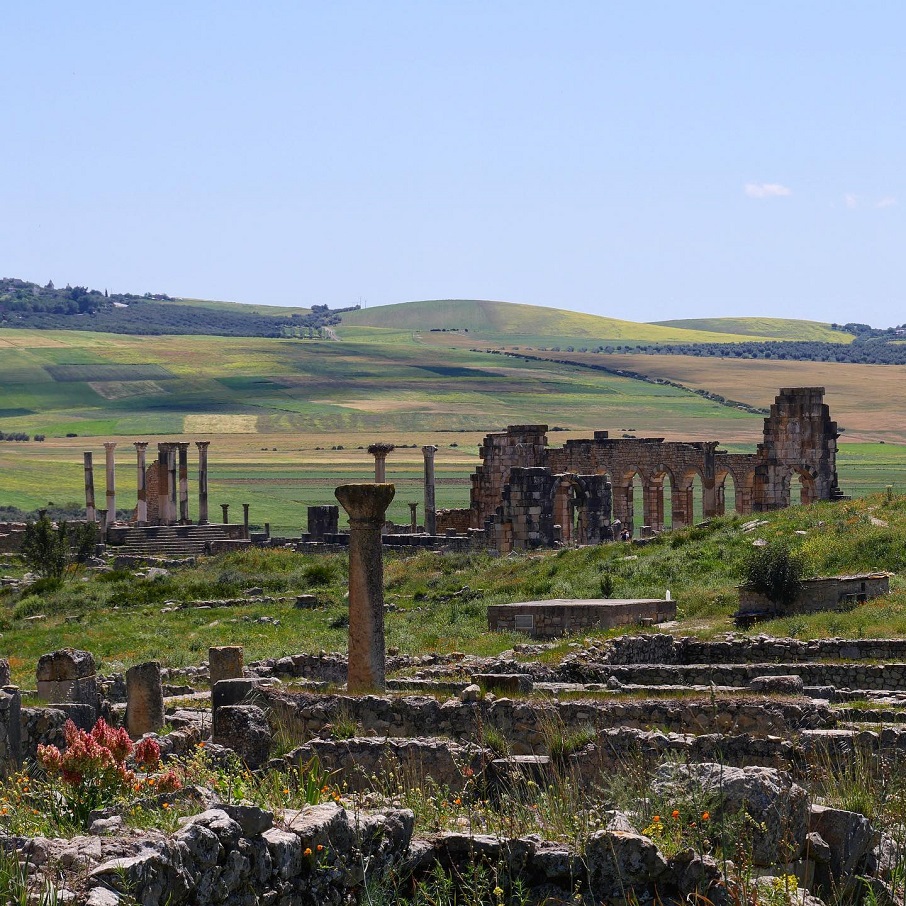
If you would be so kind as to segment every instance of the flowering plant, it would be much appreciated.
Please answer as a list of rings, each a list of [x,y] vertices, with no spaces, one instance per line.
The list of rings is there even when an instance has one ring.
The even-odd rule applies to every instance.
[[[37,759],[50,779],[60,781],[59,792],[72,818],[84,826],[93,810],[109,805],[118,800],[128,800],[132,794],[141,790],[143,781],[125,762],[132,754],[137,765],[149,772],[157,769],[160,762],[160,747],[154,740],[144,739],[135,747],[124,728],[111,728],[103,719],[99,719],[90,732],[79,729],[71,720],[64,725],[65,750],[61,752],[55,745],[38,745]],[[167,792],[179,788],[180,782],[175,772],[169,771],[152,784],[158,792]]]

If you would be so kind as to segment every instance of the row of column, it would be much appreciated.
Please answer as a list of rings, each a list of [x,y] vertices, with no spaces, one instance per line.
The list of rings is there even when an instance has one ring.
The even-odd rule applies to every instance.
[[[424,460],[424,531],[429,535],[436,535],[435,463],[434,458],[438,448],[432,445],[424,445],[422,449]],[[386,477],[386,457],[395,449],[395,445],[387,443],[376,443],[368,446],[368,452],[374,456],[375,484],[385,483]],[[416,504],[410,503],[412,531],[416,531],[417,527]]]
[[[189,523],[188,477],[188,442],[158,443],[158,513],[161,524]],[[135,442],[137,473],[137,497],[136,520],[139,525],[146,525],[148,520],[147,469],[146,459],[148,442]],[[195,441],[198,452],[199,524],[206,524],[208,520],[208,453],[209,441]],[[106,510],[111,523],[116,519],[115,442],[105,442]],[[86,506],[86,519],[97,522],[92,452],[86,451],[83,456],[84,462]]]
[[[644,482],[642,488],[643,512],[643,524],[658,532],[665,530],[664,495],[664,480]],[[694,486],[690,485],[671,487],[672,529],[692,525],[694,517],[693,510]],[[613,519],[619,521],[621,525],[632,530],[634,514],[632,481],[613,485]],[[702,487],[702,516],[706,519],[725,514],[725,487],[722,483]],[[752,513],[752,495],[750,489],[739,485],[736,489],[735,510],[742,514]]]

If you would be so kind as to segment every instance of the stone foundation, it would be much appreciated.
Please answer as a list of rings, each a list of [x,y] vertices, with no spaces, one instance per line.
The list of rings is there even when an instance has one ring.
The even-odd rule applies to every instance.
[[[488,624],[490,631],[504,631],[523,632],[535,638],[549,638],[596,629],[606,629],[645,622],[658,623],[676,619],[676,602],[657,599],[621,599],[575,600],[556,599],[552,600],[495,605],[487,607]]]

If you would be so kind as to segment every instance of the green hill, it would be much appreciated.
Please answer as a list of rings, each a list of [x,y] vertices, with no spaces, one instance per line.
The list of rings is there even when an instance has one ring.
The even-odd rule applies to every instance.
[[[461,331],[477,338],[509,344],[539,344],[580,342],[584,344],[693,343],[743,341],[753,339],[750,334],[730,335],[725,331],[712,332],[633,322],[614,318],[538,306],[496,301],[476,300],[432,300],[401,303],[343,313],[341,326],[404,329],[415,331]],[[760,339],[771,339],[774,335],[766,334]]]
[[[845,343],[851,342],[854,338],[852,334],[832,329],[830,324],[806,320],[753,317],[737,318],[685,319],[675,319],[655,322],[651,324],[664,327],[711,333],[740,335],[750,338],[771,338],[776,340]],[[730,342],[725,335],[723,342]]]

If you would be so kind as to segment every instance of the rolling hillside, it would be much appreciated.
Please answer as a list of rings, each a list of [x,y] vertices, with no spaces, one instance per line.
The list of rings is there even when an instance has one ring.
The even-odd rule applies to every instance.
[[[679,327],[667,327],[545,307],[484,300],[434,300],[402,303],[344,313],[340,327],[361,327],[404,329],[414,331],[460,331],[465,336],[505,343],[567,344],[572,341],[583,344],[690,343],[723,342],[752,340],[752,335],[736,335],[721,331],[690,330]],[[759,339],[771,339],[773,335],[764,335]]]
[[[706,333],[734,334],[752,338],[767,338],[790,341],[805,341],[839,343],[849,343],[854,339],[854,335],[841,331],[832,329],[829,324],[807,320],[749,317],[743,318],[680,319],[653,322],[653,324],[673,329],[700,331]],[[725,336],[723,342],[733,342]]]

